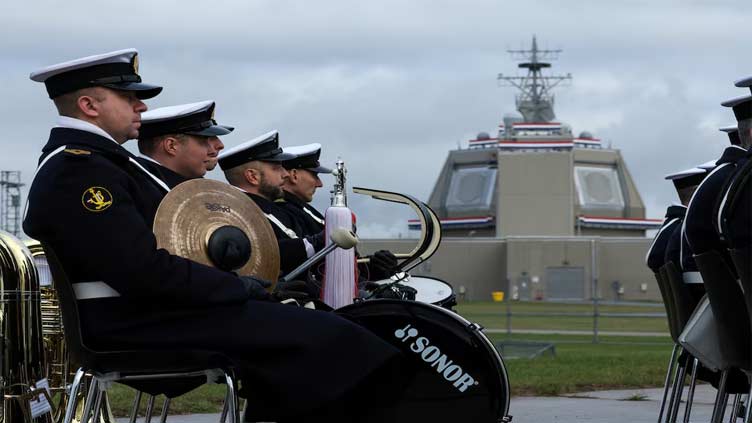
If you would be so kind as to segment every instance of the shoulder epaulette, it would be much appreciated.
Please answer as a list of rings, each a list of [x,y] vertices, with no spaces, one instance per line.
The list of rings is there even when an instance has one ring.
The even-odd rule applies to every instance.
[[[68,156],[77,157],[86,157],[90,156],[92,152],[89,150],[82,149],[76,148],[67,148],[63,150],[63,153]]]

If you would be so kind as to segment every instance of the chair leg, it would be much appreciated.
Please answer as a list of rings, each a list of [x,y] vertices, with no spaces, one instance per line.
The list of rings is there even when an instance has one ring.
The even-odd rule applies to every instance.
[[[167,397],[165,397],[165,401],[164,401],[160,418],[160,423],[166,423],[169,408],[170,404],[171,398]]]
[[[99,422],[102,409],[102,400],[104,396],[105,391],[98,389],[97,390],[96,401],[95,403],[93,419],[92,421],[95,423]]]
[[[110,402],[107,391],[103,391],[102,401],[101,414],[100,423],[112,423],[116,422],[116,418],[115,418],[111,408]]]
[[[219,423],[226,423],[228,411],[229,403],[229,389],[226,393],[222,411],[220,417]]]
[[[83,368],[79,368],[76,373],[72,384],[70,388],[68,400],[66,408],[65,417],[63,423],[72,423],[73,417],[74,416],[77,403],[77,399],[81,384],[83,378],[85,374]]]
[[[84,408],[82,416],[81,422],[88,422],[92,412],[97,395],[98,391],[98,382],[96,378],[92,377],[88,388],[88,392],[87,397],[84,404]]]
[[[142,391],[136,391],[136,395],[133,403],[130,416],[129,423],[136,423],[139,408],[142,395]]]
[[[229,400],[228,413],[231,419],[231,423],[240,423],[240,417],[238,407],[239,403],[238,398],[238,394],[234,376],[232,373],[226,373],[225,376],[227,387],[227,396]]]
[[[693,400],[697,378],[697,374],[699,365],[699,360],[696,358],[694,358],[693,362],[691,382],[690,383],[685,410],[684,419],[684,423],[689,423],[691,410],[693,404]]]
[[[725,409],[727,399],[726,390],[726,386],[728,375],[729,370],[723,370],[720,379],[717,393],[713,411],[711,418],[711,423],[721,423]]]
[[[678,371],[678,376],[675,380],[676,385],[674,391],[675,395],[672,402],[673,406],[669,413],[670,417],[668,422],[675,423],[677,419],[679,409],[681,405],[681,400],[683,392],[685,381],[686,375],[686,371],[689,364],[689,355],[687,361],[682,364]]]
[[[151,419],[153,411],[155,399],[155,396],[151,395],[149,395],[147,403],[147,405],[144,422],[147,423],[151,423]]]
[[[665,378],[663,395],[660,408],[658,419],[658,423],[663,423],[663,415],[666,405],[666,403],[671,384],[671,376],[673,372],[676,359],[679,349],[679,344],[674,344],[672,351]]]
[[[733,401],[730,414],[729,423],[735,423],[737,418],[737,412],[740,402],[741,398],[741,394],[736,394],[734,397],[734,401]]]

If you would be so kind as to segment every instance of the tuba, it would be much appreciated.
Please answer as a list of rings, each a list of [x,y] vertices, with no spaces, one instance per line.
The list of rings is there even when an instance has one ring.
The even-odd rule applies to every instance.
[[[45,366],[44,371],[49,383],[49,389],[52,394],[59,394],[53,407],[53,421],[61,421],[63,416],[67,398],[66,388],[71,381],[70,366],[66,343],[64,337],[62,316],[54,283],[42,245],[37,240],[29,240],[24,243],[31,253],[38,274],[40,297],[40,302],[39,306],[43,346],[43,362]]]
[[[44,250],[40,242],[33,240],[27,240],[25,244],[32,256],[38,277],[39,293],[39,312],[41,327],[43,354],[42,359],[44,375],[48,378],[50,392],[53,396],[52,413],[51,417],[53,422],[62,422],[65,416],[65,410],[69,395],[69,387],[73,380],[73,374],[70,370],[77,368],[76,363],[71,363],[67,345],[65,339],[63,321],[54,281],[52,277]],[[85,383],[76,400],[76,410],[73,421],[77,423],[81,421],[85,396],[88,391],[89,383]],[[104,395],[103,400],[103,411],[100,415],[99,423],[110,423],[115,421],[108,399]]]
[[[10,423],[31,421],[31,410],[29,401],[41,394],[33,389],[36,382],[46,377],[41,320],[39,277],[32,254],[20,240],[6,232],[0,230],[0,336],[2,340],[0,347],[0,385],[3,395],[2,423]],[[51,415],[40,417],[37,421],[51,421]],[[42,390],[46,397],[48,392]]]

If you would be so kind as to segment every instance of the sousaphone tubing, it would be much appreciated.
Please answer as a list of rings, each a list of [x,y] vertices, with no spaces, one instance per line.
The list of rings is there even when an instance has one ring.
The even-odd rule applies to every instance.
[[[225,183],[207,179],[195,179],[181,183],[170,191],[161,202],[154,219],[154,229],[158,248],[163,248],[173,254],[210,266],[237,273],[242,276],[254,276],[276,283],[279,275],[280,263],[278,244],[272,228],[263,212],[245,193]]]

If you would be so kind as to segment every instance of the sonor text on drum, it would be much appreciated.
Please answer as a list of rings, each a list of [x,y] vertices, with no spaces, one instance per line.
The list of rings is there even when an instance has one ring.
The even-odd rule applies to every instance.
[[[431,341],[427,338],[422,336],[418,337],[419,331],[410,324],[403,328],[395,330],[394,335],[403,342],[407,342],[410,338],[415,338],[414,342],[410,345],[410,350],[419,355],[421,359],[432,367],[446,380],[453,383],[453,386],[461,392],[465,392],[470,386],[477,384],[477,380],[464,371],[461,366],[456,364],[444,354],[441,351],[437,346],[431,345]]]

